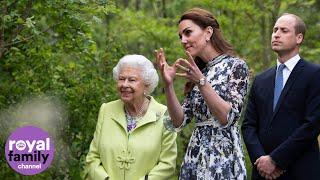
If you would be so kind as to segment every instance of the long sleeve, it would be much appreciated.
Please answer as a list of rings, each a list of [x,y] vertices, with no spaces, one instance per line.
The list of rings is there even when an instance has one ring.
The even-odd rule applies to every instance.
[[[163,128],[161,148],[161,152],[159,158],[158,163],[148,174],[148,180],[165,180],[170,179],[173,177],[175,170],[176,166],[177,150],[176,138],[177,136],[175,132],[171,132]]]
[[[247,106],[244,119],[242,126],[242,132],[245,143],[252,163],[254,163],[255,162],[257,158],[266,154],[262,146],[258,137],[258,125],[259,127],[258,120],[258,115],[256,102],[255,97],[256,97],[255,93],[255,81],[257,80],[254,80],[250,92]]]
[[[311,147],[312,143],[315,142],[320,132],[320,85],[319,81],[320,77],[320,70],[318,70],[313,76],[308,88],[308,95],[306,99],[306,108],[305,106],[306,112],[303,121],[304,123],[298,128],[294,131],[290,137],[274,150],[272,151],[270,155],[272,158],[281,168],[286,169],[295,159],[297,157],[302,154]]]
[[[244,61],[236,61],[235,65],[233,66],[231,76],[230,74],[230,79],[228,83],[228,92],[230,92],[226,94],[226,98],[225,100],[230,103],[231,107],[231,109],[228,114],[227,119],[228,123],[223,127],[227,127],[233,125],[239,119],[242,108],[244,102],[245,96],[247,93],[249,77],[249,71],[247,66]]]
[[[86,157],[85,177],[85,179],[90,179],[97,180],[104,179],[108,178],[108,175],[101,163],[99,150],[100,134],[103,121],[103,113],[104,105],[106,104],[103,104],[100,109],[99,114],[98,121],[96,127],[96,128],[93,139],[90,145],[89,151]]]
[[[165,112],[163,120],[165,125],[166,129],[172,132],[180,132],[186,125],[190,123],[193,117],[192,108],[192,106],[190,94],[189,92],[188,94],[185,98],[182,104],[182,108],[184,113],[183,117],[183,121],[181,125],[179,127],[175,128],[173,125],[173,123],[170,116],[169,115],[168,111]]]

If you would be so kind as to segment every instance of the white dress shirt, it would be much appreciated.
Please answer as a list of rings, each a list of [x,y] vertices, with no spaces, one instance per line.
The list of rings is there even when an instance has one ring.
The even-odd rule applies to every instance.
[[[284,87],[293,69],[300,59],[300,57],[298,53],[297,55],[296,55],[288,60],[284,63],[286,67],[283,70],[283,87]],[[281,64],[277,58],[277,70],[279,66]]]

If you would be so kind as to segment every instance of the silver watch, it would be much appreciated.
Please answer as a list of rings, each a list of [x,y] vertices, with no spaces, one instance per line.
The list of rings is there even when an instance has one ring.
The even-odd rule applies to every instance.
[[[200,86],[204,86],[206,83],[206,79],[205,78],[201,78],[200,80],[199,78],[198,85]]]

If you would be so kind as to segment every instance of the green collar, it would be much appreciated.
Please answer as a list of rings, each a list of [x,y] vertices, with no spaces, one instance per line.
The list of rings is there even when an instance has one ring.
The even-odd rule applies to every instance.
[[[159,104],[151,95],[150,98],[150,102],[147,111],[143,117],[139,119],[138,123],[137,121],[137,126],[134,131],[140,127],[153,122],[157,121],[161,115],[161,111],[159,111]],[[126,132],[127,130],[127,125],[126,118],[124,110],[124,104],[121,100],[117,100],[117,101],[114,107],[118,107],[120,108],[115,108],[113,109],[110,115],[111,119],[118,123]]]

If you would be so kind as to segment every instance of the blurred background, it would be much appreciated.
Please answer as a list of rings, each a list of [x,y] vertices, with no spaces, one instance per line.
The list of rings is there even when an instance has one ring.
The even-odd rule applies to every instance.
[[[80,179],[83,169],[84,161],[95,129],[99,108],[102,103],[118,99],[112,75],[112,69],[120,58],[126,54],[141,54],[154,61],[154,50],[163,47],[170,63],[181,57],[185,57],[178,35],[177,21],[181,14],[188,9],[195,7],[205,8],[213,13],[219,21],[223,34],[234,46],[239,56],[247,61],[251,74],[251,81],[253,76],[275,63],[275,56],[270,47],[270,39],[274,23],[279,15],[285,12],[297,14],[304,20],[308,28],[301,52],[302,57],[312,62],[320,64],[320,1],[312,0],[205,0],[201,1],[195,0],[97,0],[0,0],[0,7],[0,151],[0,179]],[[34,176],[23,176],[16,173],[10,168],[6,162],[4,154],[5,141],[13,130],[25,124],[41,127],[50,133],[54,139],[56,151],[53,163],[45,172]],[[179,134],[178,141],[177,177],[187,144],[194,125],[192,123]],[[165,104],[164,90],[161,82],[153,95],[157,100]],[[179,99],[183,99],[183,93],[184,80],[176,79],[175,84]],[[247,156],[246,162],[249,173],[251,165]]]

